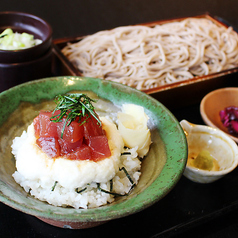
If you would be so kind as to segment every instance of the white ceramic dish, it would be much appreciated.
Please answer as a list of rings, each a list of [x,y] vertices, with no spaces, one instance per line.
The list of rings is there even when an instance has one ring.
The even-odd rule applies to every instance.
[[[219,171],[213,171],[198,169],[187,164],[184,172],[184,176],[191,180],[195,182],[202,183],[210,183],[215,181],[221,178],[236,168],[238,163],[238,148],[236,144],[230,137],[220,130],[218,129],[203,125],[197,125],[190,123],[184,119],[180,123],[186,135],[188,144],[188,158],[192,153],[197,155],[203,150],[207,150],[216,160],[219,166]]]

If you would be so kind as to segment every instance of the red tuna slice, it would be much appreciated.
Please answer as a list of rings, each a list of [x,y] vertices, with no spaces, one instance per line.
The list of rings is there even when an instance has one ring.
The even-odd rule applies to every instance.
[[[90,160],[92,159],[92,155],[90,147],[89,147],[86,145],[82,145],[82,146],[77,148],[76,151],[67,155],[67,158],[71,160]]]
[[[83,140],[83,138],[73,143],[71,143],[63,139],[58,139],[61,150],[61,155],[63,155],[76,151],[78,147],[82,146]]]
[[[102,127],[96,119],[92,116],[86,119],[86,122],[83,123],[84,129],[84,135],[87,140],[89,137],[103,135],[104,133]],[[80,120],[83,121],[83,120],[84,119]]]
[[[40,115],[36,118],[34,120],[35,135],[38,139],[38,137],[58,137],[57,127],[57,123],[54,122],[49,119],[52,117],[52,112],[41,111],[39,114]]]
[[[61,138],[62,134],[63,127],[66,119],[64,118],[62,121],[62,122],[57,123],[58,131],[58,137],[65,140],[65,141],[70,143],[74,143],[82,139],[84,135],[84,128],[81,124],[80,122],[74,121],[71,122],[70,125],[67,125],[68,122],[66,122],[66,125],[63,132],[63,138]]]
[[[40,138],[36,140],[36,143],[42,150],[44,152],[49,156],[53,158],[56,157],[60,156],[60,146],[58,142],[57,138],[51,137],[40,137]]]
[[[35,135],[36,138],[39,138],[40,134],[40,128],[39,121],[39,117],[38,115],[35,119],[34,117],[33,123]]]
[[[106,136],[104,135],[100,135],[102,136],[96,136],[88,138],[88,146],[92,149],[93,155],[94,160],[97,160],[103,158],[109,157],[111,156],[111,152],[108,144],[108,140]]]

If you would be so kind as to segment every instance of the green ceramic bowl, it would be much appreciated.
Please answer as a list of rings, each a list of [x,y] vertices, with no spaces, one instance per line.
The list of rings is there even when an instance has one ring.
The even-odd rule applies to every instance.
[[[87,228],[95,226],[110,220],[126,216],[140,211],[160,200],[176,185],[183,173],[186,164],[187,156],[187,144],[185,135],[180,125],[173,115],[159,102],[146,94],[132,88],[116,83],[89,78],[75,77],[54,77],[33,81],[19,85],[1,93],[0,96],[0,162],[0,201],[16,209],[28,214],[35,216],[48,223],[59,227],[80,228]],[[56,95],[65,93],[76,90],[83,91],[91,91],[97,94],[101,98],[106,99],[119,105],[126,103],[133,103],[143,106],[153,125],[151,130],[153,142],[149,153],[142,163],[142,174],[138,184],[130,195],[118,199],[112,204],[93,209],[78,209],[58,207],[53,206],[29,196],[14,180],[12,176],[15,170],[15,161],[11,151],[12,140],[15,136],[19,136],[22,132],[32,121],[40,109],[49,107],[48,101],[54,99]]]

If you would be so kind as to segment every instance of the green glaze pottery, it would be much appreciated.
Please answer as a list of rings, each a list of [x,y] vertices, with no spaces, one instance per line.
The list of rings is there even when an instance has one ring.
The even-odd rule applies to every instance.
[[[179,123],[173,115],[161,103],[144,93],[124,85],[104,80],[70,76],[65,77],[55,77],[42,79],[29,82],[22,84],[0,93],[0,164],[0,201],[13,208],[36,217],[52,225],[60,227],[78,229],[93,227],[113,219],[120,218],[140,211],[157,202],[168,194],[180,179],[183,173],[187,159],[187,143],[185,135]],[[14,138],[22,133],[42,109],[53,109],[53,100],[57,95],[76,91],[81,91],[90,93],[101,99],[106,100],[119,106],[125,103],[131,103],[143,106],[146,113],[149,117],[152,140],[151,148],[147,156],[143,159],[141,173],[141,177],[138,184],[128,196],[120,197],[116,198],[115,202],[98,208],[88,209],[76,209],[68,207],[57,207],[38,200],[26,193],[15,181],[12,176],[15,170],[15,160],[11,152],[11,145]]]

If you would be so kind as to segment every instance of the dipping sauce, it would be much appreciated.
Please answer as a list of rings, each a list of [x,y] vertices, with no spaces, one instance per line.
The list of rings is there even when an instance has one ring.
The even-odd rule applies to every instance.
[[[188,156],[188,158],[187,165],[199,169],[211,171],[219,171],[220,168],[219,167],[217,160],[211,155],[209,151],[206,150],[202,150],[199,154],[191,153]]]

